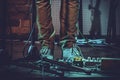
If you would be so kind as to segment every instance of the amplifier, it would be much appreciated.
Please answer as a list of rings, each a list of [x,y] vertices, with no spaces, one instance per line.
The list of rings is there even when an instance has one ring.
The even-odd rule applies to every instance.
[[[120,58],[101,58],[101,70],[104,71],[111,72],[115,72],[120,73],[119,71],[120,69]]]

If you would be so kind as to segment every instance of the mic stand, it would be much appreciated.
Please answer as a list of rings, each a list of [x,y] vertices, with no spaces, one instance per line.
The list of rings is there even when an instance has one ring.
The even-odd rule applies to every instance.
[[[37,47],[35,46],[35,42],[36,36],[35,38],[36,32],[35,34],[36,30],[35,32],[36,20],[36,1],[34,0],[32,0],[32,18],[31,16],[32,20],[31,23],[32,21],[31,28],[31,42],[29,47],[28,50],[27,55],[28,53],[27,58],[27,59],[32,60],[37,60],[39,57],[39,53]]]

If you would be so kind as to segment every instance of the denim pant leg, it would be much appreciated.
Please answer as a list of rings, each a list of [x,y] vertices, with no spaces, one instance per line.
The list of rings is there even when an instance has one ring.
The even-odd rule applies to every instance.
[[[50,47],[53,47],[54,42],[54,38],[55,32],[53,27],[51,13],[51,9],[50,0],[38,0],[37,5],[37,19],[38,33],[38,39],[41,41],[42,45],[46,45]]]
[[[62,46],[67,47],[72,47],[75,42],[76,42],[75,39],[75,38],[77,31],[76,23],[77,23],[79,11],[79,0],[62,0],[61,6],[60,17],[60,26],[61,24],[60,33],[60,42]]]

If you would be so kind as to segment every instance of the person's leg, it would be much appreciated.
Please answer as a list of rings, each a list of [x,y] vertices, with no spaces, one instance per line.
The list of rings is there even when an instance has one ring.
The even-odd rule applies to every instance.
[[[79,9],[79,0],[62,0],[61,10],[60,17],[61,24],[60,37],[60,43],[62,48],[63,54],[63,58],[65,62],[73,62],[73,61],[75,57],[79,57],[81,53],[81,52],[80,48],[76,46],[75,41],[76,43],[75,36],[76,38],[77,29],[76,24],[78,19]]]
[[[51,15],[51,11],[50,0],[38,0],[37,5],[37,19],[38,33],[38,38],[41,42],[42,45],[41,46],[40,52],[41,54],[45,54],[50,53],[53,48],[54,42],[54,38],[55,32],[53,27]]]
[[[78,1],[80,0],[62,0],[61,6],[60,21],[61,24],[60,37],[61,42],[65,42],[66,45],[64,46],[71,47],[72,47],[72,44],[75,43],[75,38],[77,30],[76,23],[78,19],[79,5]]]

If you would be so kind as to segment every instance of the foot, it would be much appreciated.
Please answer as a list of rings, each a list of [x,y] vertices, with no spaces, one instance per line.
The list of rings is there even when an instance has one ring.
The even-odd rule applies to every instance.
[[[40,50],[40,52],[41,58],[45,58],[53,60],[52,50],[47,46],[43,46]]]
[[[70,63],[74,63],[73,62],[75,58],[80,58],[82,56],[80,48],[77,46],[76,47],[66,48],[64,48],[62,49],[63,53],[63,58],[64,62]]]

